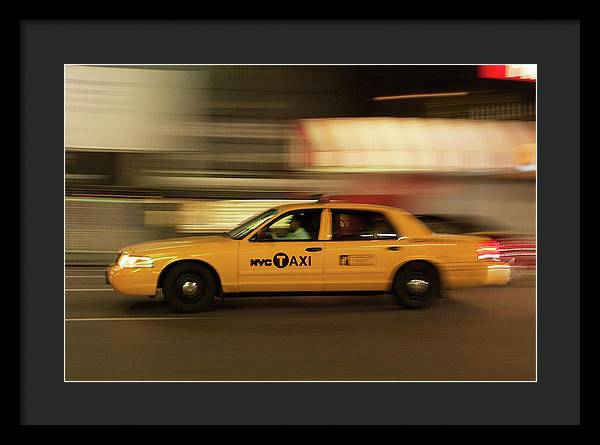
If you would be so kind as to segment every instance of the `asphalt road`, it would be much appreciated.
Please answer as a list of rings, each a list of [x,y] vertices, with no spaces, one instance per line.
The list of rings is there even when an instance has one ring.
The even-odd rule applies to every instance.
[[[154,299],[121,296],[105,285],[101,268],[71,267],[66,269],[65,318],[65,377],[67,381],[182,381],[328,381],[535,380],[536,350],[535,288],[530,280],[505,286],[451,291],[426,310],[407,310],[397,307],[388,296],[328,296],[237,298],[217,301],[213,310],[196,314],[178,314],[173,312],[160,295]]]

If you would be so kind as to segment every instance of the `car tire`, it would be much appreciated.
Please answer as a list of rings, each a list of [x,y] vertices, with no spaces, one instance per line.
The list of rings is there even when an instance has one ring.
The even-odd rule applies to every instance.
[[[401,306],[408,309],[420,309],[428,306],[432,299],[440,295],[440,282],[439,275],[435,267],[427,263],[419,262],[410,263],[400,269],[395,278],[393,286],[393,298],[396,303]]]
[[[199,312],[207,310],[211,305],[215,298],[217,291],[217,287],[215,278],[209,269],[199,264],[187,263],[183,263],[174,267],[166,275],[163,282],[163,293],[166,300],[177,312],[186,313]]]

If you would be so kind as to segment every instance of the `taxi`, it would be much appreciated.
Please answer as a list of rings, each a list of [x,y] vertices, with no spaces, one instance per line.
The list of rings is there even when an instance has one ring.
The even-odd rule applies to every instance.
[[[217,236],[193,236],[140,243],[122,249],[112,265],[106,271],[107,282],[120,294],[135,296],[155,296],[159,289],[177,312],[195,312],[207,310],[215,298],[252,293],[287,293],[368,292],[391,293],[395,302],[402,307],[413,309],[426,307],[443,289],[506,284],[510,278],[510,267],[500,261],[496,242],[488,237],[433,233],[425,224],[408,212],[392,207],[321,200],[315,203],[284,205],[267,210],[245,221],[232,230]]]

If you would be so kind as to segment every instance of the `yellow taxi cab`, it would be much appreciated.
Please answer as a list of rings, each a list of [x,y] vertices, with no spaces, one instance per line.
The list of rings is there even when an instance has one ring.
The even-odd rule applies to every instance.
[[[106,270],[106,279],[118,293],[135,296],[154,296],[160,288],[166,300],[179,312],[195,312],[208,309],[215,298],[247,293],[283,293],[292,292],[313,293],[369,291],[392,294],[395,302],[406,308],[421,308],[427,306],[432,298],[440,294],[441,289],[506,284],[510,277],[510,267],[500,262],[494,241],[480,236],[437,234],[408,212],[392,207],[341,202],[320,201],[315,203],[293,204],[273,208],[247,220],[232,230],[221,235],[185,237],[141,243],[124,248],[119,254],[114,264]]]

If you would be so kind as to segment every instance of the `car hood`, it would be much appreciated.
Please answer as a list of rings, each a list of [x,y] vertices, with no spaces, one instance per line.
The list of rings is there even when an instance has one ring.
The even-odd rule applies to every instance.
[[[213,247],[218,244],[231,243],[233,240],[224,236],[193,236],[191,237],[185,237],[165,239],[140,243],[128,246],[122,250],[124,253],[143,254],[145,255],[158,254],[165,252],[169,252],[180,249],[186,249],[191,247],[195,248]]]

